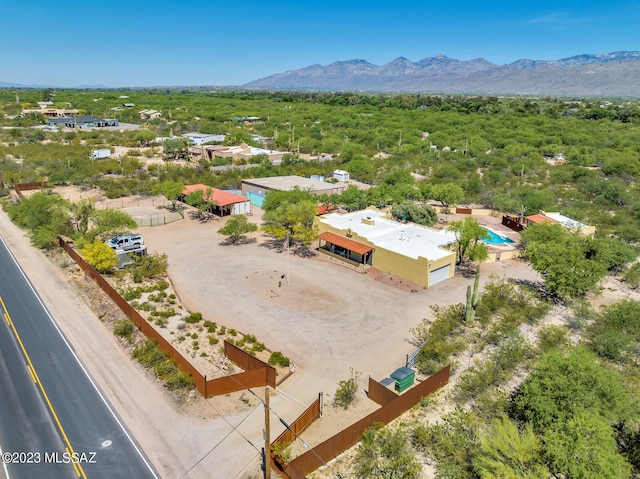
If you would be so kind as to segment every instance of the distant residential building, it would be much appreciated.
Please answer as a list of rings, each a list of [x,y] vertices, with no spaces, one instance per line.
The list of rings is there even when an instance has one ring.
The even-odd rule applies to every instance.
[[[181,136],[191,141],[194,146],[199,146],[205,143],[214,142],[223,142],[225,139],[225,135],[212,134],[198,133],[186,133]]]
[[[89,127],[108,127],[119,126],[119,123],[117,119],[104,119],[89,115],[83,115],[81,116],[54,118],[49,118],[48,125],[53,126],[61,126],[69,128],[73,128],[78,127],[78,128]]]
[[[260,155],[264,155],[275,164],[280,161],[287,152],[260,148],[243,144],[238,146],[209,145],[199,146],[194,146],[190,149],[194,160],[204,157],[210,160],[215,157],[220,158],[231,158],[233,161],[244,160],[250,161],[251,158]]]
[[[341,182],[349,182],[350,180],[350,175],[348,171],[338,169],[333,172],[333,178]]]
[[[260,191],[265,193],[270,190],[288,191],[297,188],[308,191],[315,195],[330,194],[339,194],[348,186],[345,184],[324,182],[298,176],[279,176],[281,177],[255,178],[242,180],[242,184],[241,188],[243,193],[256,191]]]
[[[260,124],[264,122],[259,118],[261,117],[252,116],[246,117],[242,117],[236,116],[238,117],[233,117],[229,118],[229,121],[233,121],[240,122],[246,124]]]
[[[78,114],[79,110],[75,109],[68,109],[46,108],[41,108],[39,109],[24,109],[22,114],[35,113],[41,114],[46,117],[53,118],[65,117]]]
[[[146,110],[139,111],[140,117],[141,119],[145,120],[161,118],[163,114],[159,111],[150,109],[144,109]]]

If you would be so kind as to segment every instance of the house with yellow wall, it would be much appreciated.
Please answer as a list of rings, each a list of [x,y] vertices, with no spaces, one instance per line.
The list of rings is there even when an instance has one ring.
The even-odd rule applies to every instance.
[[[454,276],[456,260],[456,254],[446,247],[456,242],[456,234],[443,230],[436,230],[411,223],[402,223],[389,218],[385,212],[372,208],[345,214],[332,213],[317,218],[319,245],[322,252],[341,259],[354,265],[369,266],[405,279],[427,288],[437,283]]]

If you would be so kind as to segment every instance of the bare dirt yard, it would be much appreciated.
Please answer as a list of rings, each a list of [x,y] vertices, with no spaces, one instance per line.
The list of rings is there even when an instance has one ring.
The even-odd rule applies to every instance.
[[[274,414],[291,423],[323,391],[326,415],[304,434],[304,440],[313,446],[378,407],[363,393],[368,375],[380,380],[405,363],[406,355],[414,351],[410,330],[424,318],[431,318],[431,306],[464,302],[466,288],[474,279],[458,275],[427,290],[386,274],[367,275],[320,254],[310,259],[276,251],[267,237],[258,232],[250,234],[245,245],[223,246],[224,237],[216,233],[226,220],[199,222],[185,215],[185,219],[165,225],[139,228],[150,251],[168,254],[171,284],[185,310],[202,312],[203,319],[255,336],[272,351],[280,351],[295,363],[295,371],[273,394],[271,404]],[[205,401],[195,393],[178,402],[136,362],[106,327],[95,312],[96,294],[77,289],[82,280],[65,275],[30,245],[24,235],[11,224],[4,214],[0,214],[1,231],[71,342],[163,478],[259,477],[258,454],[262,439],[264,412],[259,399],[245,392]],[[513,260],[482,265],[482,284],[494,276],[539,281],[539,276],[523,261]],[[362,373],[357,404],[346,412],[331,407],[338,381],[349,378],[351,368]],[[272,418],[272,439],[284,428]],[[260,223],[261,212],[256,208],[249,221]],[[92,298],[94,310],[89,309],[85,297]],[[122,202],[121,207],[141,208]]]

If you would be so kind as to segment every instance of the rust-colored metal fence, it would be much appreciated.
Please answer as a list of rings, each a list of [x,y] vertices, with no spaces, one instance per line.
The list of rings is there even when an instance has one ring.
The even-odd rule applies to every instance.
[[[474,211],[470,208],[468,208],[456,207],[455,212],[457,214],[466,214],[471,215],[473,212]]]
[[[373,401],[382,406],[394,400],[398,397],[397,393],[389,389],[383,385],[379,382],[370,377],[369,376],[368,395],[369,399],[373,400]]]
[[[195,387],[205,398],[237,391],[248,387],[275,386],[275,369],[239,348],[225,341],[225,355],[234,363],[246,371],[245,372],[209,380],[200,372],[154,328],[91,266],[61,237],[59,237],[59,244],[77,264],[105,293],[136,326],[144,336],[156,342],[158,347],[185,372],[191,375]]]
[[[16,193],[19,197],[22,197],[22,191],[34,190],[48,187],[48,182],[33,182],[31,183],[21,183],[14,186]]]
[[[276,373],[274,368],[225,340],[224,343],[225,356],[232,362],[244,370],[244,372],[212,379],[206,381],[206,391],[209,396],[215,396],[229,393],[252,387],[270,386],[276,388]]]
[[[451,366],[447,366],[428,378],[424,381],[388,402],[372,413],[347,428],[284,465],[276,460],[274,464],[290,479],[299,479],[314,471],[357,443],[366,429],[377,423],[387,424],[418,403],[420,399],[434,392],[448,383]]]
[[[289,429],[285,429],[282,434],[271,443],[272,448],[277,443],[289,443],[293,441],[318,418],[322,416],[322,407],[323,393],[320,392],[317,399],[293,422],[289,425]]]
[[[503,215],[502,218],[502,225],[504,225],[513,230],[519,232],[523,230],[524,226],[520,223],[520,219],[516,215],[516,217],[508,215]]]

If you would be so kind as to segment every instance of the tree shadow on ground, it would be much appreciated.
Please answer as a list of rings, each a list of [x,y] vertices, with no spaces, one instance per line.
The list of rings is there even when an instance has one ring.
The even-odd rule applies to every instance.
[[[250,238],[243,236],[232,238],[230,237],[223,241],[219,243],[222,246],[235,246],[240,245],[253,244],[257,242],[256,238]]]
[[[192,219],[197,220],[201,223],[205,223],[216,220],[220,220],[218,216],[212,213],[207,212],[203,212],[199,210],[189,212],[189,217]]]
[[[456,267],[456,272],[466,279],[471,279],[475,278],[477,267],[474,263],[466,262],[461,264]]]
[[[524,286],[532,289],[538,293],[542,299],[546,299],[551,301],[555,304],[560,304],[564,303],[563,298],[552,292],[547,289],[544,282],[538,281],[533,281],[525,279],[511,279],[512,282],[520,286]]]
[[[293,255],[302,257],[304,258],[313,257],[318,254],[307,245],[299,244],[291,241],[288,248],[284,248],[284,240],[280,240],[270,237],[268,239],[260,243],[259,246],[275,251],[279,253],[286,253],[288,249]]]

